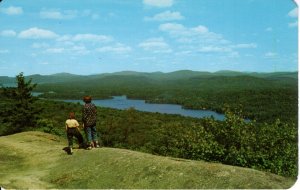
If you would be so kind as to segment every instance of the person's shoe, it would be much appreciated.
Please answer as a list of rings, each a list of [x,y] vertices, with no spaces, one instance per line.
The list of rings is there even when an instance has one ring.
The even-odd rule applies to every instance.
[[[93,147],[89,146],[88,145],[87,150],[91,150],[92,148]]]
[[[99,148],[100,147],[98,142],[96,142],[98,141],[94,142],[94,146],[95,148]]]
[[[68,154],[71,155],[73,154],[73,150],[72,147],[69,147],[69,151]]]

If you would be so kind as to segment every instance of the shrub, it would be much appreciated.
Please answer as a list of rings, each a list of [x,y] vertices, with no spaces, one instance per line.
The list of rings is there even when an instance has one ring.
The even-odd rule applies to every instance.
[[[40,130],[44,132],[56,135],[62,136],[64,135],[64,131],[63,130],[59,130],[58,128],[54,126],[53,121],[52,121],[48,119],[41,119],[37,121],[37,126],[39,126],[39,130]]]

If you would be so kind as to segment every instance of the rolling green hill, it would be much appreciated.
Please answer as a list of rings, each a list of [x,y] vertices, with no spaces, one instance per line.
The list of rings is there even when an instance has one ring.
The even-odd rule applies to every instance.
[[[72,156],[68,155],[62,150],[67,143],[66,140],[53,135],[39,132],[24,132],[12,135],[0,137],[0,172],[0,182],[1,186],[7,189],[25,189],[29,188],[42,189],[50,188],[79,189],[105,188],[106,189],[135,189],[133,188],[145,189],[149,188],[156,189],[203,189],[207,188],[212,189],[241,189],[245,188],[250,189],[271,189],[275,188],[284,189],[290,188],[296,181],[290,178],[286,178],[269,173],[243,168],[201,161],[195,161],[158,156],[122,149],[104,148],[106,147],[91,150],[75,149]]]
[[[235,76],[250,76],[264,78],[290,78],[297,79],[298,75],[298,72],[280,72],[266,73],[246,72],[228,71],[206,72],[186,70],[176,71],[167,73],[159,72],[155,72],[149,73],[145,72],[125,71],[112,73],[108,73],[89,75],[78,75],[67,73],[60,73],[49,75],[42,75],[38,74],[26,76],[27,80],[28,79],[32,78],[33,82],[38,84],[43,83],[56,83],[87,80],[94,79],[100,79],[109,76],[141,76],[153,79],[162,80],[170,80],[187,79],[197,77],[207,77],[226,76],[230,77]],[[15,83],[15,77],[0,76],[0,83],[4,84],[5,83]]]
[[[213,73],[192,71],[188,70],[182,70],[169,73],[160,73],[162,72],[149,73],[125,71],[116,73],[85,76],[73,76],[64,82],[49,83],[39,84],[35,90],[46,93],[42,95],[44,98],[67,99],[81,99],[84,94],[88,94],[98,99],[106,99],[118,95],[126,95],[131,99],[142,99],[152,103],[162,103],[181,104],[184,108],[195,109],[208,109],[222,113],[225,105],[235,108],[242,106],[246,117],[252,119],[262,122],[268,122],[273,121],[278,118],[285,121],[290,120],[296,121],[297,117],[297,89],[298,83],[297,76],[297,72],[259,73],[246,73],[230,71],[221,71]],[[47,93],[50,91],[56,93]]]
[[[107,99],[112,96],[125,95],[130,99],[143,99],[150,103],[163,103],[178,104],[189,109],[207,109],[221,113],[223,113],[224,107],[228,105],[233,109],[238,109],[242,108],[246,117],[261,122],[272,122],[277,119],[289,122],[292,120],[295,124],[297,120],[297,114],[298,72],[251,73],[231,71],[219,71],[215,73],[186,70],[181,70],[168,73],[156,72],[151,73],[128,71],[90,75],[87,76],[62,73],[51,75],[36,75],[26,76],[27,79],[32,78],[33,82],[38,84],[36,91],[44,93],[40,97],[55,99],[81,99],[83,95],[90,95],[97,99]],[[4,84],[14,78],[0,77],[0,83]]]

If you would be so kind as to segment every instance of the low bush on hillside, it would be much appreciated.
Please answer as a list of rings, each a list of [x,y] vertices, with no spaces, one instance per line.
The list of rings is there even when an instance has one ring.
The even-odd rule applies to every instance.
[[[101,134],[102,143],[106,146],[133,149],[159,155],[169,156],[197,160],[203,160],[217,162],[232,165],[258,169],[271,172],[285,176],[297,176],[297,129],[296,125],[292,123],[288,124],[277,120],[273,123],[257,123],[254,121],[248,121],[243,118],[240,111],[234,111],[226,110],[226,117],[225,121],[217,121],[212,118],[200,119],[187,119],[177,116],[170,117],[166,116],[159,116],[156,114],[150,114],[140,113],[131,109],[131,110],[117,112],[116,114],[108,113],[103,111],[99,117],[99,122],[98,127]]]

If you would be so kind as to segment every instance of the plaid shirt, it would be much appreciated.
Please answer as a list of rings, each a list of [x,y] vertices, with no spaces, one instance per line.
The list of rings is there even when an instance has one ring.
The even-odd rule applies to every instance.
[[[95,125],[96,125],[97,115],[97,110],[95,105],[91,103],[86,103],[88,104],[85,104],[83,108],[82,119],[83,122],[85,127],[89,127]]]

